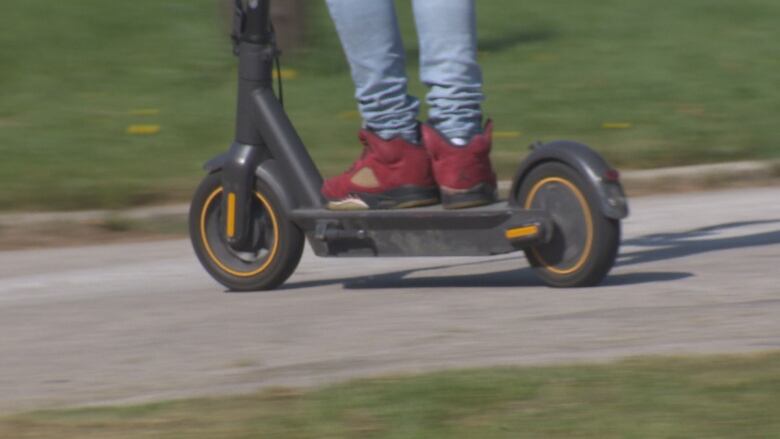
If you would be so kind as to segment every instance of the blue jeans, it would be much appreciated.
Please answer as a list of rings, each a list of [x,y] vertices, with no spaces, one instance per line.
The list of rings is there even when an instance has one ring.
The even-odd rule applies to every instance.
[[[365,126],[387,140],[398,135],[416,144],[418,137],[416,124],[420,105],[419,100],[408,94],[404,51],[393,0],[326,0],[347,57],[356,89],[356,98]],[[476,17],[474,0],[412,0],[420,48],[420,73],[422,82],[428,87],[429,122],[447,137],[468,139],[481,131],[481,103],[483,99],[481,70],[476,60]]]

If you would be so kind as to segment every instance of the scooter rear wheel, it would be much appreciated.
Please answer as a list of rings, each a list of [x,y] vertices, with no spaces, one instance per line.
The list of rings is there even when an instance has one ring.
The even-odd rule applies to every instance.
[[[252,247],[250,251],[236,251],[227,244],[225,237],[225,218],[222,205],[223,190],[219,173],[214,173],[209,175],[202,181],[193,198],[189,215],[189,229],[191,241],[195,252],[202,265],[215,280],[233,291],[246,291],[269,290],[281,285],[293,272],[300,261],[305,240],[303,233],[297,226],[286,218],[281,204],[275,194],[262,182],[258,182],[252,201]]]
[[[546,162],[532,169],[523,182],[519,192],[519,200],[525,208],[542,209],[549,213],[553,222],[553,232],[550,242],[534,246],[524,251],[526,256],[538,276],[547,284],[554,287],[585,287],[599,284],[614,265],[620,242],[620,222],[602,215],[599,208],[599,198],[593,189],[576,170],[560,162]]]

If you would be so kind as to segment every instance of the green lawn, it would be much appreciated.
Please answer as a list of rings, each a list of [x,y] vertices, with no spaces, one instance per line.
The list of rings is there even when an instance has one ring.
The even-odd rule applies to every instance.
[[[537,139],[574,138],[594,145],[619,167],[632,168],[780,156],[780,50],[779,3],[775,0],[632,0],[521,2],[514,0],[479,1],[481,54],[486,79],[487,113],[495,119],[501,135],[496,142],[495,160],[503,177],[508,177],[528,144]],[[82,0],[61,2],[2,2],[0,13],[0,210],[117,207],[187,199],[200,176],[200,163],[226,148],[232,137],[235,68],[215,0],[136,0],[129,2]],[[348,72],[322,1],[313,1],[308,46],[284,60],[298,75],[286,84],[287,109],[327,175],[343,170],[359,152],[354,136],[358,125]],[[408,2],[399,2],[411,51],[415,47]],[[129,125],[160,125],[159,134],[128,135]],[[414,55],[410,57],[410,74],[416,78]],[[418,94],[423,90],[415,80],[413,90]]]
[[[780,438],[780,353],[750,356],[675,358],[640,358],[604,365],[488,369],[441,372],[433,374],[363,380],[307,391],[280,388],[249,396],[186,400],[125,407],[99,408],[36,412],[0,418],[0,437],[24,439],[43,438],[113,439],[124,438],[223,438],[309,438],[486,439],[559,438],[563,439],[658,438],[732,439],[739,438]]]

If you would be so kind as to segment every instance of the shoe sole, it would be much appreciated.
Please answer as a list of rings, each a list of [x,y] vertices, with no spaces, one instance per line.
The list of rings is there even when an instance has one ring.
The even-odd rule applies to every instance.
[[[353,197],[347,199],[332,201],[327,202],[327,208],[330,210],[351,211],[354,210],[366,210],[370,208],[364,201],[359,198]]]
[[[328,210],[358,210],[381,209],[403,209],[427,206],[439,203],[439,193],[437,188],[422,188],[414,186],[403,186],[380,194],[356,193],[344,200],[332,200],[327,203]]]
[[[455,189],[444,187],[440,188],[442,203],[444,209],[460,209],[476,207],[494,203],[496,200],[496,191],[494,186],[485,183],[484,182],[467,189]]]

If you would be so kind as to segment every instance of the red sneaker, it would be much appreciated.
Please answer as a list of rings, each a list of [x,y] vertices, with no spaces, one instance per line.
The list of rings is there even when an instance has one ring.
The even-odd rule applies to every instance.
[[[423,142],[432,159],[433,172],[439,187],[444,208],[451,209],[472,207],[491,203],[495,201],[497,181],[489,157],[492,140],[492,122],[488,121],[482,133],[474,136],[469,144],[461,147],[453,145],[450,141],[438,131],[426,124],[422,125]]]
[[[431,170],[431,161],[425,149],[420,146],[412,144],[399,137],[387,141],[368,130],[361,130],[358,137],[365,148],[361,156],[348,171],[338,176],[325,180],[321,192],[328,201],[328,208],[336,210],[381,209],[407,208],[435,204],[439,202],[438,189]]]

